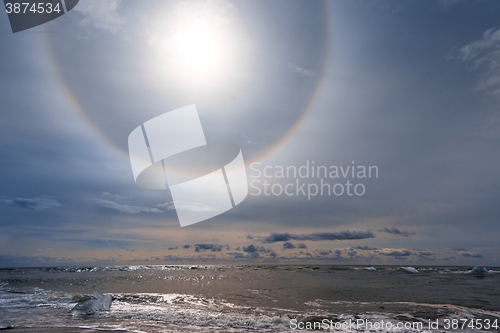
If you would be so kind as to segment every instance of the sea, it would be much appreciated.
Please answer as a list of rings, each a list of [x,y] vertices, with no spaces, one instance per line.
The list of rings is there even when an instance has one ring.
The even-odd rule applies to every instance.
[[[80,267],[0,268],[0,326],[12,326],[12,332],[89,332],[93,331],[118,332],[298,332],[302,331],[349,332],[500,332],[500,268],[465,267],[296,265],[142,265],[134,266]],[[93,314],[73,314],[69,311],[80,301],[96,292],[113,296],[110,311],[100,311]]]

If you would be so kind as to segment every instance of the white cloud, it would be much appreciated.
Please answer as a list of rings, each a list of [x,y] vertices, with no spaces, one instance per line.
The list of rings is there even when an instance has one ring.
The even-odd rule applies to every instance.
[[[483,257],[482,254],[475,252],[464,250],[460,250],[462,251],[458,251],[458,254],[463,257],[477,258],[481,258]]]
[[[393,256],[397,257],[404,256],[409,256],[413,253],[410,250],[402,248],[384,248],[377,251],[379,254],[387,256]]]
[[[103,207],[119,211],[125,213],[129,214],[148,213],[162,213],[162,211],[156,208],[151,208],[143,206],[136,206],[121,204],[108,200],[102,199],[92,198],[91,200],[99,204]]]
[[[35,210],[40,210],[58,208],[63,206],[50,196],[45,196],[41,196],[33,198],[15,198],[10,200],[8,199],[4,199],[0,200],[3,204],[16,207]]]
[[[468,63],[471,64],[473,69],[480,72],[480,77],[476,85],[477,90],[486,92],[495,95],[500,95],[500,29],[491,28],[484,32],[482,40],[473,41],[459,49],[456,55],[452,57],[460,62]]]
[[[196,212],[202,212],[217,211],[217,208],[212,206],[201,204],[196,202],[184,201],[179,200],[175,202],[175,206],[173,202],[165,202],[167,203],[157,205],[157,207],[164,209],[171,210],[178,210]]]
[[[289,63],[288,66],[292,71],[308,78],[314,77],[316,75],[315,72],[309,69],[306,69],[299,66],[295,64]]]
[[[120,0],[110,0],[106,1],[100,0],[87,0],[83,1],[80,1],[74,10],[80,13],[83,17],[81,23],[87,28],[105,30],[114,34],[120,30],[124,20],[118,13],[118,9],[122,1]]]
[[[120,201],[127,198],[126,196],[122,196],[110,193],[111,192],[102,192],[101,195],[104,198],[108,200],[116,201]]]

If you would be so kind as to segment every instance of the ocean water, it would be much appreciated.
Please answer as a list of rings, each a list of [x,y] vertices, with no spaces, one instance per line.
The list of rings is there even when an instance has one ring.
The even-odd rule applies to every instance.
[[[331,332],[500,332],[500,269],[477,270],[461,267],[334,266],[288,265],[267,265],[175,266],[155,265],[149,266],[74,267],[0,269],[0,322],[10,322],[15,330],[50,328],[136,332],[293,332],[313,330]],[[95,292],[110,294],[114,299],[110,310],[88,315],[72,315],[68,312],[84,296]]]

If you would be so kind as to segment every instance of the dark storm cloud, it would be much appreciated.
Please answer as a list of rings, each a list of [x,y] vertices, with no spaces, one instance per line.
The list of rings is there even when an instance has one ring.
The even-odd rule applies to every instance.
[[[243,254],[244,253],[239,252],[229,252],[226,254],[233,256],[234,259],[242,259],[247,257]]]
[[[315,251],[316,254],[320,256],[327,256],[331,254],[333,252],[330,250],[323,250],[325,249],[321,250],[322,249]]]
[[[418,251],[414,251],[414,254],[418,256],[425,257],[433,256],[436,255],[436,252],[432,251],[416,250]]]
[[[289,242],[284,242],[283,244],[283,248],[286,249],[295,249],[296,247],[293,243]]]
[[[205,251],[206,250],[210,250],[214,252],[221,252],[223,248],[223,245],[217,244],[211,244],[201,243],[199,244],[194,244],[195,248],[195,252]]]
[[[256,248],[253,244],[249,244],[251,245],[245,247],[245,246],[241,249],[245,252],[250,252],[248,253],[256,252],[258,251],[257,246]]]
[[[249,253],[249,257],[253,259],[256,259],[260,257],[260,256],[259,252],[251,252],[253,253]]]
[[[256,246],[252,244],[249,244],[251,245],[241,247],[237,247],[236,250],[241,250],[247,253],[257,253],[275,255],[275,251],[270,248],[266,248],[262,246]]]
[[[354,247],[354,249],[367,251],[370,250],[377,250],[377,248],[376,247],[372,247],[368,246],[364,245],[366,246],[358,246]]]
[[[288,241],[295,238],[293,237],[296,235],[292,235],[288,233],[273,233],[269,236],[261,238],[261,241],[264,243],[268,243],[283,242]]]
[[[192,247],[192,245],[188,244],[187,244],[183,245],[184,250],[185,249],[188,249]]]
[[[395,227],[391,227],[391,228],[384,227],[383,229],[378,230],[379,234],[381,232],[398,235],[405,237],[410,237],[411,235],[411,233],[406,231],[402,231]]]
[[[58,208],[62,207],[62,205],[54,199],[49,196],[39,196],[41,197],[30,198],[28,199],[24,198],[4,199],[0,200],[4,205],[34,210],[40,210]]]
[[[307,247],[304,243],[297,243],[297,248],[304,249],[308,248]]]
[[[237,252],[227,252],[228,255],[233,256],[233,259],[256,259],[260,257],[260,253],[258,252],[265,253],[266,253],[266,250],[262,247],[257,247],[252,244],[248,245],[250,246],[243,246],[241,250],[245,253]]]
[[[309,234],[299,234],[283,233],[272,233],[268,236],[264,237],[259,237],[260,241],[264,243],[286,242],[292,240],[299,240],[303,241],[307,240],[312,241],[325,241],[329,240],[333,241],[340,240],[354,240],[372,238],[376,236],[370,231],[343,231],[339,232],[317,232]]]

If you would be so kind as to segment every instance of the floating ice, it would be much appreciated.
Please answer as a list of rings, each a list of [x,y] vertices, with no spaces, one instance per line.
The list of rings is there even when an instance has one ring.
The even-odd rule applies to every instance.
[[[485,275],[491,273],[487,269],[482,266],[476,266],[471,270],[464,273],[466,274],[481,275]]]
[[[0,330],[9,329],[13,328],[12,325],[8,322],[0,322]]]
[[[70,311],[71,314],[76,315],[84,314],[85,315],[89,315],[93,314],[97,311],[109,311],[111,306],[112,300],[112,295],[105,295],[95,292],[91,297],[85,297],[76,304]]]
[[[419,272],[416,268],[412,267],[400,267],[400,269],[409,273],[419,273]]]

